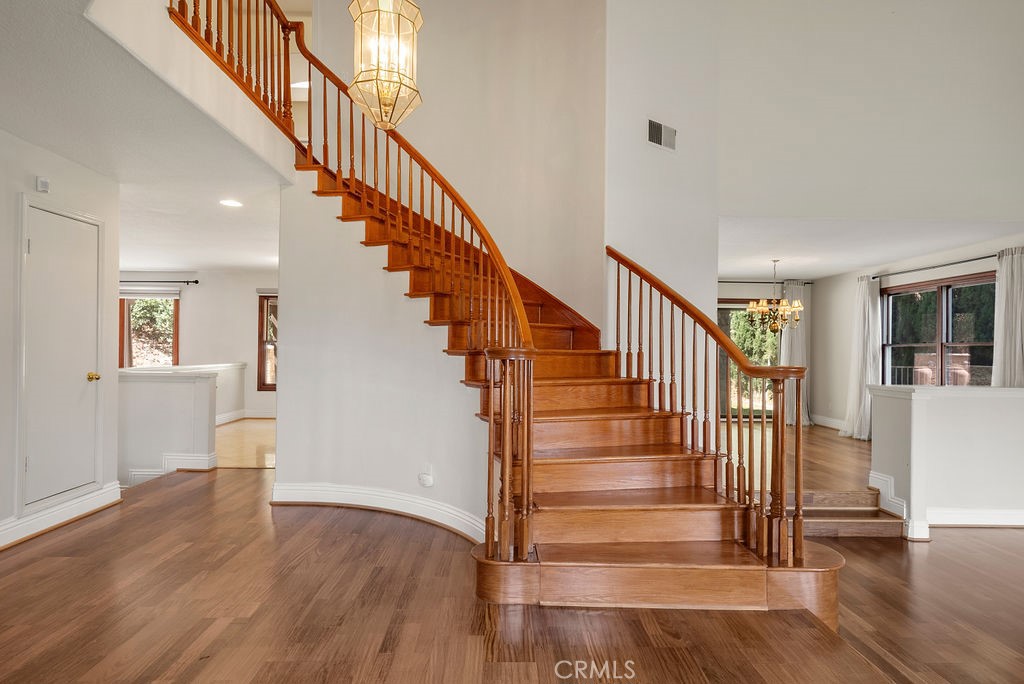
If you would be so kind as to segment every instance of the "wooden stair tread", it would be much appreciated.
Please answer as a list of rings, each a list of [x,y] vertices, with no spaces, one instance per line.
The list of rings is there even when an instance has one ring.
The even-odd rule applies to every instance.
[[[563,492],[538,492],[534,494],[534,503],[539,510],[597,510],[620,509],[643,510],[685,508],[732,508],[740,506],[720,495],[712,489],[701,486],[685,487],[653,488]]]
[[[833,508],[804,508],[803,513],[805,519],[814,519],[820,521],[837,521],[854,520],[858,521],[873,520],[873,521],[903,523],[903,519],[888,512],[878,509],[873,510]],[[792,518],[792,508],[789,514]]]
[[[657,411],[647,407],[625,406],[621,407],[545,410],[534,412],[534,423],[591,420],[624,419],[662,419],[674,416],[678,417],[684,414]]]
[[[737,542],[730,541],[663,542],[653,543],[648,542],[586,543],[572,544],[558,543],[536,544],[537,562],[544,565],[697,568],[709,569],[720,568],[762,570],[766,564],[749,550]]]
[[[653,460],[663,460],[675,458],[700,459],[713,457],[713,455],[703,453],[678,444],[660,443],[660,444],[593,447],[578,447],[535,450],[533,456],[535,462],[542,461],[546,463],[565,462],[599,462]]]
[[[558,356],[563,357],[584,356],[589,355],[614,356],[616,352],[612,351],[596,349],[537,349],[533,352],[538,356]],[[467,356],[484,355],[484,350],[460,350],[454,349],[450,350],[446,349],[445,352],[454,355]]]

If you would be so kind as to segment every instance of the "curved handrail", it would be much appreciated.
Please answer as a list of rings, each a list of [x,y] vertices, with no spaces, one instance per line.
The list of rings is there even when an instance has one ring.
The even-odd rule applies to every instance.
[[[521,346],[526,349],[535,349],[532,334],[524,304],[509,267],[495,241],[478,216],[447,179],[403,136],[395,130],[385,132],[402,149],[425,171],[433,178],[458,206],[460,211],[467,218],[478,233],[495,265],[499,277],[510,297],[521,339]],[[304,23],[287,21],[275,0],[265,0],[280,19],[284,17],[282,24],[295,33],[295,44],[300,53],[326,78],[350,99],[348,85],[311,52],[304,43]]]
[[[806,368],[789,366],[760,366],[753,364],[745,354],[728,335],[702,311],[646,269],[611,246],[606,246],[606,254],[648,283],[667,299],[687,314],[712,336],[715,341],[728,355],[744,374],[752,378],[777,379],[803,379],[806,374]]]

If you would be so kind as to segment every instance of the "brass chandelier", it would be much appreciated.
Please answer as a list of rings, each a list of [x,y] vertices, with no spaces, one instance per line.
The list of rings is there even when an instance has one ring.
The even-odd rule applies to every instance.
[[[372,120],[375,126],[382,130],[393,130],[422,102],[416,82],[417,68],[417,35],[422,23],[420,8],[410,0],[352,0],[349,10],[354,22],[354,77],[350,89],[351,98]]]
[[[750,300],[746,310],[750,324],[758,326],[763,330],[776,334],[788,326],[792,329],[799,327],[800,313],[805,308],[800,300],[795,300],[791,302],[785,298],[776,297],[777,273],[777,265],[780,259],[773,259],[772,299]]]

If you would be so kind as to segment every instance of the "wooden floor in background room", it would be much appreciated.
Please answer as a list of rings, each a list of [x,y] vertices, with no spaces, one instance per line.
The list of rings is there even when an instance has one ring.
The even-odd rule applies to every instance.
[[[221,470],[204,473],[173,473],[125,491],[125,503],[0,553],[0,682],[134,681],[311,682],[490,684],[545,684],[626,681],[647,684],[718,682],[852,683],[899,682],[1020,682],[1024,671],[1024,530],[935,530],[933,543],[913,545],[898,539],[828,541],[849,559],[841,581],[841,625],[837,635],[806,611],[736,612],[489,606],[476,599],[470,541],[418,520],[367,510],[268,505],[274,474],[267,470]],[[578,660],[587,676],[574,676]]]
[[[273,469],[276,464],[276,419],[244,419],[216,427],[216,445],[218,468],[246,468]]]

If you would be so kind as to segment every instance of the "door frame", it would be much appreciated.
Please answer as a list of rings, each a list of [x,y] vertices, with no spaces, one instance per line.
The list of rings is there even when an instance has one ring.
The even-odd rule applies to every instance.
[[[16,364],[14,445],[16,457],[16,470],[14,480],[14,499],[17,518],[61,504],[102,488],[101,477],[102,465],[105,388],[102,382],[97,383],[94,442],[93,482],[54,495],[29,504],[25,502],[25,485],[28,457],[24,440],[27,417],[24,410],[27,375],[26,360],[26,342],[27,324],[24,277],[28,250],[28,223],[31,209],[35,209],[93,226],[97,229],[96,280],[96,361],[94,367],[99,373],[102,369],[103,349],[103,314],[105,310],[102,285],[105,266],[105,229],[103,221],[89,214],[66,209],[25,193],[19,193],[21,210],[18,224],[15,267],[15,344]]]

